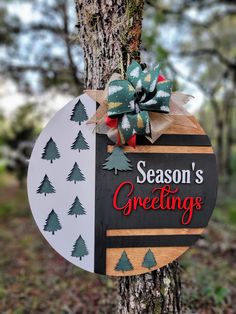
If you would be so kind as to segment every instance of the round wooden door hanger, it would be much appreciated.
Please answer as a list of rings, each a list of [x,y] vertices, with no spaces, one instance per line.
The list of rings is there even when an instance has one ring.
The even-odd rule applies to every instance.
[[[111,78],[105,91],[87,90],[86,93],[72,101],[56,114],[38,138],[31,157],[28,176],[28,191],[31,208],[38,227],[52,247],[68,261],[86,270],[100,274],[116,276],[138,275],[164,266],[182,255],[199,237],[207,225],[215,205],[217,188],[217,176],[215,156],[208,137],[194,117],[185,110],[184,105],[191,96],[176,92],[172,94],[172,83],[160,75],[160,65],[147,71],[144,66],[133,60],[127,69],[125,80],[116,73]]]
[[[215,205],[217,188],[217,174],[215,157],[208,137],[193,116],[189,117],[196,127],[184,127],[177,123],[170,126],[155,142],[151,143],[143,136],[137,136],[135,149],[130,145],[119,146],[114,144],[108,137],[95,131],[95,125],[86,123],[96,114],[97,102],[86,93],[72,101],[59,111],[42,132],[37,141],[31,157],[28,173],[28,194],[33,216],[42,234],[56,251],[73,264],[91,272],[115,276],[137,275],[162,267],[176,259],[195,243],[207,225]],[[126,119],[122,124],[128,129],[130,122]]]

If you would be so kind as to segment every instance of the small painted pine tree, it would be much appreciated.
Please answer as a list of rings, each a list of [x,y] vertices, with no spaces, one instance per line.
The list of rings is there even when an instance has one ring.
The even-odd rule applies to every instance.
[[[74,107],[72,111],[72,114],[70,120],[76,122],[78,122],[80,126],[81,124],[81,122],[86,121],[88,118],[85,108],[85,107],[81,101],[82,100],[79,100]]]
[[[68,212],[68,215],[75,215],[76,219],[77,217],[77,215],[86,215],[86,210],[85,212],[84,208],[81,203],[78,197],[76,195],[76,197],[71,207]]]
[[[51,137],[44,148],[44,150],[42,154],[42,159],[49,160],[50,160],[51,163],[53,163],[53,160],[60,158],[60,155],[56,144]]]
[[[77,150],[77,148],[80,153],[80,150],[88,150],[89,148],[89,146],[84,137],[81,131],[79,131],[78,135],[73,143],[71,147],[71,149]]]
[[[125,251],[124,250],[115,268],[116,271],[123,271],[121,272],[133,270],[133,267]]]
[[[83,257],[89,254],[89,253],[86,246],[84,239],[80,235],[78,239],[76,241],[73,247],[72,253],[71,256],[75,257],[79,257],[80,260],[82,260],[82,256]]]
[[[42,182],[41,183],[37,190],[37,193],[46,195],[47,194],[55,193],[55,189],[51,183],[47,175],[45,175]]]
[[[49,215],[47,219],[46,218],[46,223],[44,227],[44,231],[52,232],[53,236],[55,232],[62,229],[59,219],[57,215],[54,210],[52,210]]]
[[[157,263],[154,255],[152,251],[149,249],[145,255],[144,258],[142,265],[144,267],[150,269],[155,266],[157,265]]]
[[[110,156],[106,159],[106,161],[103,165],[103,169],[107,170],[111,170],[113,169],[115,170],[115,174],[117,175],[117,171],[125,171],[132,170],[132,166],[130,163],[130,161],[125,155],[122,148],[120,147],[115,147],[112,152]]]
[[[77,181],[85,181],[85,178],[80,169],[76,161],[70,173],[67,178],[67,181],[74,181],[75,185]]]

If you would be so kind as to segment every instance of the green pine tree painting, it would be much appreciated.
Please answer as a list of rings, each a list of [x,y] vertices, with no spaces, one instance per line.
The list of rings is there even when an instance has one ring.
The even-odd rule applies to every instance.
[[[89,253],[86,246],[84,239],[80,235],[78,239],[76,241],[73,247],[73,249],[71,255],[71,256],[75,257],[79,257],[80,260],[82,260],[82,256],[83,257],[89,254]]]
[[[71,149],[77,150],[77,148],[80,153],[80,150],[88,150],[89,148],[89,146],[84,137],[81,131],[79,131],[78,135],[73,143],[71,147]]]
[[[154,255],[152,251],[149,249],[145,255],[144,258],[142,265],[144,267],[150,269],[155,266],[157,265],[157,263]]]
[[[123,272],[133,270],[133,267],[125,251],[124,250],[115,268],[116,271],[121,271]]]
[[[52,137],[51,137],[44,148],[44,150],[42,154],[42,159],[49,160],[52,164],[53,162],[53,160],[60,158],[60,154],[57,147],[56,143],[53,141]]]
[[[55,232],[62,229],[58,216],[55,212],[56,211],[52,210],[49,215],[47,219],[46,220],[45,226],[44,227],[44,231],[52,232],[53,236]]]
[[[82,100],[79,100],[74,107],[72,111],[72,114],[70,120],[76,122],[78,122],[79,125],[81,125],[81,122],[88,120],[88,117],[86,112],[85,107],[81,101]]]
[[[37,190],[37,193],[42,194],[44,194],[46,196],[48,194],[55,193],[55,189],[51,183],[47,175],[45,175],[42,182],[41,183]]]
[[[75,185],[77,181],[85,181],[85,178],[80,169],[76,161],[75,163],[67,178],[67,181],[74,181]]]
[[[103,169],[108,170],[115,170],[115,175],[117,175],[118,171],[125,171],[132,170],[132,166],[130,163],[130,161],[125,155],[122,148],[117,146],[117,147],[114,148],[111,154],[106,160],[106,161],[103,165]]]
[[[81,203],[78,197],[76,195],[76,197],[71,207],[68,212],[68,215],[75,215],[76,219],[78,215],[86,215],[86,210],[85,212],[84,208]]]

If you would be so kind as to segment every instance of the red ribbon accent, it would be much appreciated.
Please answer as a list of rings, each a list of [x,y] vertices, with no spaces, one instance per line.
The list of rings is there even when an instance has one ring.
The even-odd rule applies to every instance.
[[[118,128],[118,118],[111,118],[107,116],[105,120],[105,122],[107,125],[108,126],[111,128]]]
[[[120,136],[118,129],[117,130],[117,144],[118,146],[122,146]]]
[[[133,134],[129,139],[127,142],[128,145],[134,148],[136,148],[136,136],[137,138],[136,134]]]
[[[159,74],[158,81],[159,82],[161,82],[166,80],[166,78],[164,76],[160,75]]]

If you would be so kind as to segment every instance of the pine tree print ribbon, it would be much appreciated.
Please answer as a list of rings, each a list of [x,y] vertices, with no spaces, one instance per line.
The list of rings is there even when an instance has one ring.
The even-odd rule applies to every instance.
[[[136,141],[136,134],[141,135],[149,135],[151,131],[150,128],[150,119],[149,112],[168,113],[170,112],[170,101],[172,89],[172,82],[164,80],[159,78],[160,74],[160,65],[149,71],[143,70],[141,65],[137,61],[132,61],[132,63],[128,66],[126,74],[126,80],[112,80],[108,86],[108,105],[106,122],[108,126],[118,129],[118,137],[117,142],[122,145],[126,143],[135,147]]]
[[[153,144],[166,130],[172,126],[184,128],[198,128],[197,124],[191,119],[191,115],[184,107],[193,96],[178,92],[172,92],[172,83],[160,75],[160,67],[158,66],[151,71],[143,70],[141,65],[133,60],[127,70],[126,79],[122,79],[121,75],[117,73],[113,73],[105,89],[106,90],[84,90],[90,97],[100,105],[96,112],[87,122],[89,124],[96,124],[96,132],[99,134],[106,134],[111,141],[119,145],[127,144],[131,146],[135,147],[136,143],[136,134],[143,135]]]

